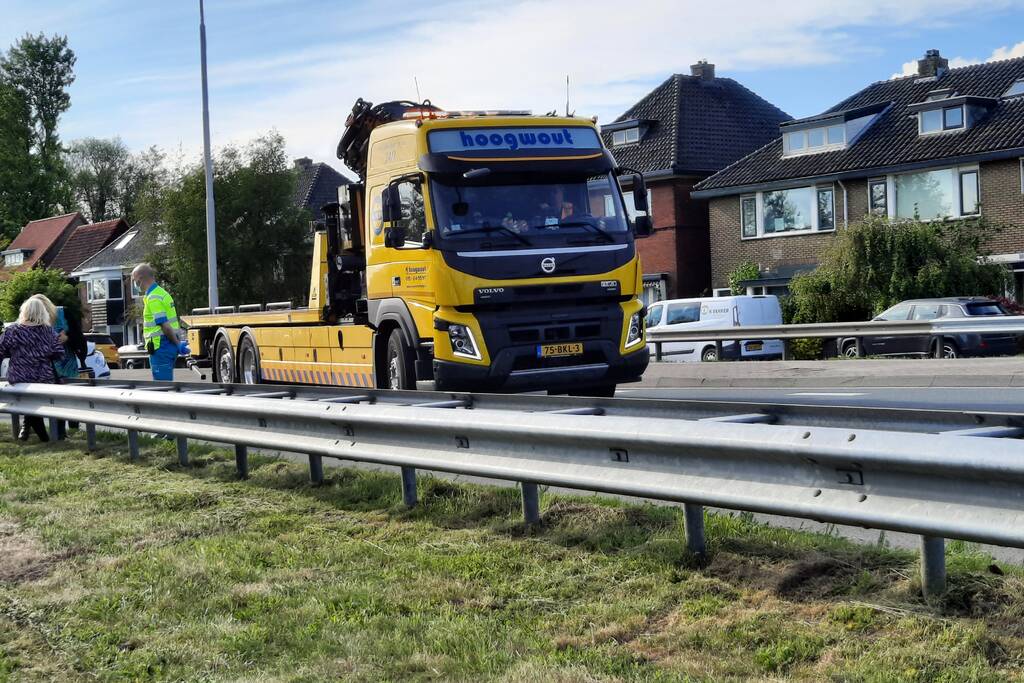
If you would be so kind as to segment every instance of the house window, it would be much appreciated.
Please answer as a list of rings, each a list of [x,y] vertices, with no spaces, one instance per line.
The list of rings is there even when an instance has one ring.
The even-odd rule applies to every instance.
[[[845,126],[837,125],[835,126],[831,126],[827,128],[827,144],[840,146],[845,144]]]
[[[868,187],[869,189],[869,207],[870,213],[877,215],[887,215],[888,211],[887,204],[887,181],[883,178],[869,181]]]
[[[960,184],[960,215],[975,215],[979,213],[978,171],[969,171],[961,172],[959,176]]]
[[[106,287],[107,281],[102,279],[98,279],[89,281],[88,292],[87,291],[89,301],[101,301],[107,299],[107,291]]]
[[[946,108],[943,111],[944,122],[943,125],[944,130],[949,130],[963,128],[964,124],[964,111],[962,106]]]
[[[949,168],[897,175],[893,177],[893,188],[896,196],[893,216],[897,218],[928,220],[975,215],[979,212],[979,175],[976,167],[968,167],[963,169]]]
[[[715,297],[722,297],[731,296],[732,292],[731,288],[720,288],[714,290],[713,295]]]
[[[15,252],[4,255],[4,263],[5,267],[9,267],[13,266],[22,265],[24,261],[24,253],[20,251]]]
[[[833,230],[835,226],[834,219],[834,192],[833,188],[817,188],[817,212],[818,222],[817,229],[820,231]]]
[[[638,214],[635,206],[634,195],[633,191],[627,191],[623,193],[623,197],[627,215],[630,221],[635,221]],[[652,190],[648,187],[647,194],[647,198],[649,210],[647,214],[653,218]]]
[[[812,220],[814,197],[814,190],[808,187],[766,192],[763,196],[764,233],[768,234],[812,229]]]
[[[757,237],[757,219],[756,196],[746,196],[741,198],[741,215],[742,237]]]
[[[920,133],[923,134],[938,132],[942,131],[942,110],[938,109],[933,109],[920,112],[919,116],[920,126]]]
[[[612,136],[612,146],[618,146],[639,142],[639,127],[632,127],[626,129],[613,131]]]
[[[964,128],[964,111],[963,106],[956,106],[939,109],[931,109],[920,112],[919,116],[920,128],[919,133],[926,134],[955,130]]]
[[[1017,96],[1024,95],[1024,78],[1015,80],[1003,95],[1004,98],[1008,98]]]
[[[122,283],[120,279],[111,279],[107,280],[107,290],[109,299],[119,300],[122,299]]]

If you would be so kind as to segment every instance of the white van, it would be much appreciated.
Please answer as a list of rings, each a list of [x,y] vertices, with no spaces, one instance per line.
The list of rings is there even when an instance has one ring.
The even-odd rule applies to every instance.
[[[778,298],[773,295],[752,295],[666,300],[650,305],[646,320],[647,331],[667,331],[716,330],[736,327],[766,325],[782,325],[782,316]],[[781,358],[783,353],[782,340],[752,340],[723,342],[723,355],[728,359],[760,359]],[[666,342],[662,344],[663,360],[679,362],[717,361],[716,347],[713,338],[707,341],[687,342]],[[648,343],[653,360],[655,352],[654,343]]]

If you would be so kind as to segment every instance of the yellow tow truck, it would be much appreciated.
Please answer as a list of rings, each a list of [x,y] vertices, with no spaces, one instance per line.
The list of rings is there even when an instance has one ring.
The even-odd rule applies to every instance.
[[[651,234],[643,177],[632,175],[638,215],[630,221],[617,179],[623,172],[602,142],[594,121],[577,117],[532,116],[527,112],[447,112],[426,103],[390,102],[375,106],[359,99],[347,121],[337,153],[361,180],[339,188],[339,201],[323,207],[327,220],[316,226],[308,307],[295,310],[285,303],[194,310],[185,320],[195,363],[213,368],[215,382],[308,384],[403,389],[430,387],[446,391],[532,391],[611,396],[617,384],[638,380],[649,361],[644,335],[641,270],[633,239]]]

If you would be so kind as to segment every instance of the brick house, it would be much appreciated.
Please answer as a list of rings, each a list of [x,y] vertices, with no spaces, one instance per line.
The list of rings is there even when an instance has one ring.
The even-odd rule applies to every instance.
[[[348,179],[326,163],[314,162],[309,157],[305,157],[294,160],[294,167],[298,175],[296,181],[296,188],[294,198],[295,205],[309,210],[315,220],[325,220],[320,208],[326,204],[338,201],[338,187],[350,183]]]
[[[730,78],[716,77],[714,65],[703,61],[692,66],[690,75],[674,74],[611,123],[601,127],[603,140],[621,165],[643,173],[648,185],[654,235],[637,243],[644,274],[644,298],[647,303],[666,298],[702,295],[711,285],[709,246],[709,222],[706,202],[690,196],[694,185],[777,137],[779,124],[791,118],[784,112]],[[628,209],[632,211],[633,199],[627,183],[629,176],[622,176]]]
[[[873,83],[820,115],[781,123],[775,140],[698,184],[693,195],[709,203],[712,284],[716,294],[728,292],[730,272],[746,260],[758,264],[760,276],[745,283],[749,293],[785,293],[792,275],[814,268],[823,249],[831,243],[834,233],[872,211],[893,218],[945,219],[980,216],[1007,227],[988,246],[994,260],[1006,264],[1014,273],[1018,299],[1024,291],[1024,57],[952,69],[937,50],[928,50],[914,75]]]
[[[0,269],[0,279],[6,280],[14,273],[28,270],[38,267],[42,268],[49,267],[74,232],[88,221],[78,212],[28,222],[20,233],[2,253],[3,263]]]

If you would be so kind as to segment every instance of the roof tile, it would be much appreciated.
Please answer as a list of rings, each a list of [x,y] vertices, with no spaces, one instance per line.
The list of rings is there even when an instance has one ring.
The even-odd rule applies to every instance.
[[[122,217],[118,219],[80,226],[72,233],[50,265],[50,267],[61,270],[68,274],[75,270],[77,266],[94,255],[113,240],[127,231],[128,226]]]

